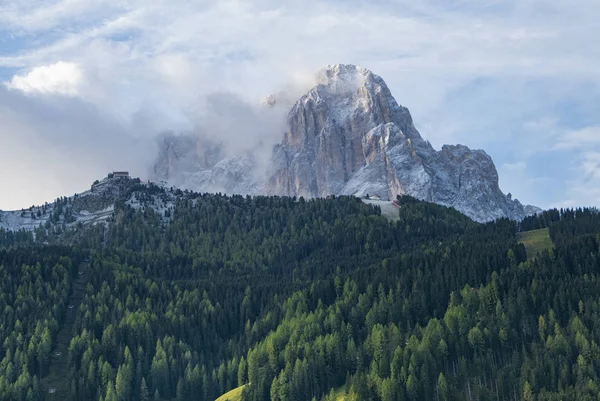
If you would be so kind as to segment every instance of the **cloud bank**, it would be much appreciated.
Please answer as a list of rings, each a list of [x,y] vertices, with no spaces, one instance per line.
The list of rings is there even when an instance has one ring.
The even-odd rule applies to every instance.
[[[216,127],[220,136],[241,128],[230,111],[252,106],[290,81],[303,82],[324,64],[353,63],[370,69],[385,79],[398,102],[410,108],[420,133],[438,148],[444,143],[460,143],[489,152],[499,168],[502,189],[527,202],[545,207],[574,204],[600,204],[598,164],[594,164],[600,145],[597,137],[600,120],[597,110],[600,97],[600,46],[594,38],[599,36],[600,3],[594,0],[496,0],[426,1],[388,0],[380,2],[293,0],[284,3],[267,0],[210,2],[119,0],[18,0],[0,4],[0,122],[0,139],[4,152],[0,161],[0,208],[18,208],[86,188],[90,182],[114,168],[124,168],[141,175],[148,158],[154,158],[150,139],[162,130],[189,131],[201,126]],[[230,93],[228,100],[219,99],[217,114],[205,107],[213,93]],[[209,121],[221,112],[232,122]]]

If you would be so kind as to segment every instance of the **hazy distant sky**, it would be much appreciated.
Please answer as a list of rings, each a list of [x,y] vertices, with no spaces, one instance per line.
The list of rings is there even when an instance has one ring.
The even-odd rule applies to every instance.
[[[155,151],[149,139],[163,129],[184,130],[197,123],[206,94],[228,90],[253,103],[290,81],[304,80],[325,64],[352,63],[368,68],[385,79],[398,102],[411,110],[419,132],[437,148],[446,143],[459,143],[488,152],[494,160],[501,178],[501,188],[522,201],[544,207],[600,204],[600,1],[596,0],[410,0],[386,1],[242,0],[238,1],[130,0],[8,0],[0,3],[0,209],[20,208],[86,189],[94,180],[114,169],[127,169],[143,177]]]

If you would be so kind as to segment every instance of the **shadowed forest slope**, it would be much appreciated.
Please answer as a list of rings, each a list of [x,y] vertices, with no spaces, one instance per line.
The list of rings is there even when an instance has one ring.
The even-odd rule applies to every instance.
[[[141,199],[137,209],[118,201],[106,237],[103,227],[88,229],[69,247],[39,246],[22,236],[0,232],[0,263],[3,348],[0,352],[0,400],[42,399],[47,395],[40,383],[48,374],[52,351],[65,325],[72,327],[64,378],[68,400],[212,400],[242,385],[241,400],[417,400],[428,399],[453,400],[597,400],[600,359],[599,258],[600,215],[593,209],[549,211],[518,224],[507,219],[481,225],[453,210],[402,196],[396,222],[380,216],[380,210],[351,197],[309,200],[280,197],[230,197],[182,192],[174,206],[159,213]],[[516,233],[547,227],[553,246],[530,259]],[[85,286],[72,322],[67,313],[73,294],[78,294],[76,268],[90,254]]]

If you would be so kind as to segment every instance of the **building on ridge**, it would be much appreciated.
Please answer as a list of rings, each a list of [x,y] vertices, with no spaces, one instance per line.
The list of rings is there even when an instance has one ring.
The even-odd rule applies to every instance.
[[[130,178],[129,172],[125,171],[113,171],[113,172],[108,174],[108,178]]]

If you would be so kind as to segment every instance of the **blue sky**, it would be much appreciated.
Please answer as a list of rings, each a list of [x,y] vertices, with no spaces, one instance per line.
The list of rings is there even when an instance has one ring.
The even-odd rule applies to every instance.
[[[343,1],[289,0],[201,1],[169,0],[16,0],[0,4],[0,139],[4,152],[0,165],[0,209],[19,208],[82,190],[109,170],[125,168],[143,177],[154,156],[151,139],[161,130],[191,128],[201,121],[205,96],[226,90],[251,103],[291,83],[303,84],[324,64],[353,63],[370,69],[384,78],[398,102],[411,110],[418,130],[437,148],[446,143],[460,143],[490,153],[500,174],[500,188],[525,202],[543,207],[586,205],[600,205],[600,45],[600,3],[596,0],[427,0]]]

